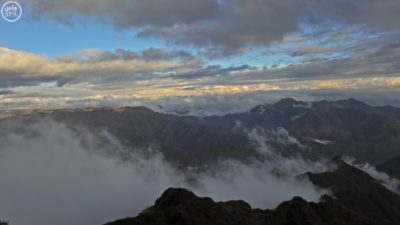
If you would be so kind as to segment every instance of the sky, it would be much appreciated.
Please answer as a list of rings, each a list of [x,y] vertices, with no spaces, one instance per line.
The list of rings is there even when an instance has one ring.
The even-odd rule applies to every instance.
[[[191,106],[220,107],[222,111],[233,110],[244,104],[243,100],[252,105],[285,97],[292,97],[304,100],[334,99],[354,97],[374,105],[390,105],[400,106],[400,14],[400,1],[396,0],[245,0],[77,0],[18,0],[23,12],[21,18],[15,22],[8,22],[0,17],[0,110],[20,109],[143,105],[154,103],[165,105],[185,104]],[[7,1],[1,0],[1,5]]]

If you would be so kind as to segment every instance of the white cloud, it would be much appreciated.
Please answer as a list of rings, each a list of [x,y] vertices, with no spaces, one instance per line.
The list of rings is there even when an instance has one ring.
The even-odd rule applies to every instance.
[[[30,53],[9,49],[4,47],[0,49],[0,73],[9,73],[25,75],[45,75],[49,76],[64,75],[73,75],[80,76],[85,74],[93,76],[98,75],[122,74],[140,72],[157,72],[174,68],[179,65],[178,62],[161,60],[159,61],[151,61],[151,62],[139,59],[125,60],[118,59],[106,61],[88,61],[74,60],[68,61],[57,59],[51,59]],[[102,53],[97,50],[87,50],[80,53],[87,57],[94,58]]]
[[[248,163],[230,160],[211,165],[207,171],[198,172],[194,169],[184,171],[175,169],[151,148],[132,151],[123,147],[114,137],[104,130],[94,134],[84,129],[72,130],[63,125],[50,121],[38,121],[30,124],[16,120],[0,123],[0,181],[0,218],[8,220],[14,225],[36,224],[49,225],[61,225],[74,224],[78,225],[101,224],[114,219],[135,215],[148,206],[152,205],[155,199],[168,187],[177,186],[189,188],[199,194],[211,196],[217,200],[228,200],[241,198],[256,207],[265,208],[272,208],[283,201],[299,195],[309,200],[317,201],[320,195],[325,192],[316,188],[309,181],[295,178],[295,176],[307,170],[326,169],[311,162],[307,162],[299,158],[287,159],[280,156],[281,161],[269,162],[255,161]],[[129,161],[118,160],[120,155],[129,156]],[[284,172],[285,176],[277,177],[272,171]],[[186,178],[195,178],[197,182],[186,182]]]
[[[351,157],[345,155],[344,159],[347,163],[362,170],[367,173],[372,177],[376,179],[377,181],[381,183],[388,189],[394,192],[399,193],[400,193],[400,180],[397,179],[390,176],[383,172],[379,172],[374,166],[368,163],[363,163],[357,162],[357,160]]]

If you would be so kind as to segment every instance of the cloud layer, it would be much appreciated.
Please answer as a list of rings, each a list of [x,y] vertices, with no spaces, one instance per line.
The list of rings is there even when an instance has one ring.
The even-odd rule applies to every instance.
[[[171,103],[180,102],[179,98],[198,99],[197,96],[224,98],[240,94],[247,97],[250,92],[254,94],[254,102],[260,103],[255,92],[264,92],[266,100],[271,99],[268,95],[284,97],[308,98],[312,95],[316,98],[334,96],[340,98],[357,97],[370,103],[391,104],[400,105],[395,101],[400,83],[398,61],[400,57],[399,45],[397,35],[372,33],[362,39],[351,36],[354,32],[357,37],[362,30],[356,28],[337,32],[322,30],[318,37],[314,39],[308,34],[301,33],[287,36],[281,44],[270,48],[261,53],[273,58],[282,55],[287,55],[289,60],[258,65],[241,64],[229,66],[208,63],[201,57],[182,50],[165,50],[157,48],[149,48],[142,51],[132,51],[118,48],[114,51],[104,51],[88,49],[55,58],[50,58],[31,53],[4,48],[0,48],[0,104],[5,108],[22,108],[26,107],[45,108],[92,106],[108,104],[110,106],[136,105],[151,100],[158,100],[165,103],[164,99],[176,97]],[[326,44],[307,42],[306,40],[323,40],[334,36],[336,41]],[[235,104],[227,107],[234,110]]]
[[[259,102],[257,93],[262,92],[267,100],[269,95],[287,97],[329,96],[358,97],[371,103],[392,104],[400,105],[396,99],[400,85],[400,70],[398,63],[400,57],[399,36],[400,32],[399,15],[400,5],[397,0],[352,0],[344,1],[286,0],[282,1],[268,0],[191,0],[187,1],[175,0],[97,1],[61,0],[57,1],[39,0],[25,0],[23,6],[29,8],[26,19],[54,20],[79,26],[81,22],[89,21],[106,24],[118,30],[127,30],[134,35],[147,40],[159,39],[163,44],[151,44],[146,42],[143,51],[118,48],[114,50],[84,49],[74,53],[52,57],[6,47],[0,47],[0,105],[3,109],[36,108],[50,108],[108,105],[137,104],[154,100],[162,103],[166,99],[176,98],[172,103],[187,99],[212,99],[225,98],[254,93],[253,102]],[[239,108],[231,104],[225,112]]]
[[[135,215],[148,206],[168,187],[186,187],[201,195],[207,195],[219,200],[244,199],[255,207],[272,208],[283,201],[299,195],[308,200],[318,201],[320,195],[326,192],[316,189],[309,181],[295,178],[299,174],[309,171],[324,171],[328,168],[324,164],[306,161],[300,158],[285,158],[268,145],[268,138],[257,131],[252,132],[249,137],[260,151],[275,159],[267,162],[262,161],[244,162],[227,160],[213,165],[209,165],[207,170],[199,172],[194,168],[183,170],[178,170],[165,161],[162,156],[155,151],[154,147],[133,151],[125,148],[111,135],[105,130],[95,134],[83,129],[71,130],[64,125],[49,121],[38,121],[30,124],[16,120],[0,123],[0,179],[2,184],[0,188],[0,217],[16,225],[31,223],[47,225],[60,224],[74,224],[78,225],[101,224],[114,219]],[[130,161],[121,161],[118,157],[121,153],[130,155]],[[275,175],[279,172],[280,176]]]
[[[54,76],[81,76],[85,75],[90,76],[96,76],[117,74],[159,72],[167,71],[173,69],[179,66],[178,60],[193,60],[193,58],[189,53],[183,52],[166,52],[160,49],[148,49],[139,53],[118,49],[114,52],[103,52],[93,49],[86,49],[68,56],[64,56],[56,59],[51,59],[30,53],[4,48],[0,48],[0,74],[12,74],[15,76],[21,75]]]
[[[189,45],[204,48],[210,56],[239,54],[245,51],[250,47],[267,45],[274,41],[280,41],[287,33],[298,30],[298,21],[305,18],[314,23],[323,20],[333,20],[356,25],[365,25],[379,29],[391,30],[399,28],[400,17],[398,13],[400,3],[396,0],[385,0],[381,1],[367,0],[351,0],[345,1],[329,0],[325,1],[307,0],[286,0],[282,1],[266,0],[250,0],[246,1],[234,0],[191,0],[187,1],[177,0],[164,1],[160,0],[143,0],[129,1],[119,0],[110,2],[105,0],[89,0],[84,2],[76,0],[62,0],[58,1],[38,0],[30,0],[26,2],[31,6],[35,15],[66,22],[73,21],[74,16],[92,19],[111,24],[119,28],[128,28],[135,27],[140,28],[139,37],[154,37],[163,39],[171,43]]]

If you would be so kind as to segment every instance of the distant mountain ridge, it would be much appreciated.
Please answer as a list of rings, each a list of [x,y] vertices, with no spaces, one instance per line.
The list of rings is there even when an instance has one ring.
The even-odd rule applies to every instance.
[[[257,127],[267,130],[282,127],[303,144],[312,148],[312,155],[323,155],[330,157],[340,154],[345,154],[362,161],[366,161],[378,165],[396,157],[400,157],[400,109],[388,106],[382,107],[373,107],[354,99],[332,101],[303,102],[287,98],[273,104],[259,105],[246,112],[227,114],[223,116],[211,116],[200,118],[192,116],[180,116],[155,112],[145,107],[99,108],[49,110],[45,111],[35,111],[17,116],[23,120],[32,121],[42,118],[52,119],[66,124],[71,127],[83,126],[92,129],[105,128],[118,138],[126,145],[133,148],[145,146],[149,144],[156,144],[167,159],[184,166],[201,165],[211,161],[230,158],[241,160],[258,155],[254,147],[249,141],[245,129],[250,130]],[[15,117],[3,119],[4,120],[16,119]],[[282,145],[281,149],[288,148]]]
[[[214,123],[229,126],[234,126],[234,121],[240,121],[243,126],[248,127],[253,127],[257,126],[267,129],[272,129],[278,127],[284,127],[292,135],[298,139],[303,143],[308,144],[326,153],[330,156],[337,154],[344,154],[349,155],[363,161],[367,161],[373,164],[378,164],[392,158],[400,156],[400,119],[400,109],[388,106],[382,107],[373,107],[354,99],[341,100],[332,102],[328,101],[308,102],[297,101],[293,99],[285,98],[276,103],[257,106],[245,113],[228,114],[224,116],[214,116],[204,118]]]
[[[271,140],[271,145],[281,152],[287,154],[307,153],[304,157],[331,157],[344,154],[353,157],[357,160],[370,162],[380,170],[394,177],[398,177],[400,153],[400,109],[393,107],[373,107],[353,99],[334,101],[304,102],[286,98],[276,103],[260,105],[241,113],[232,113],[221,116],[196,117],[192,116],[180,116],[156,112],[145,107],[97,108],[46,110],[31,111],[0,119],[0,125],[20,121],[24,123],[19,129],[41,120],[53,120],[64,124],[75,131],[83,127],[95,132],[105,129],[117,138],[130,151],[136,151],[142,147],[155,144],[168,161],[180,168],[203,166],[225,159],[245,160],[260,157],[256,147],[248,138],[253,128],[268,131],[279,130],[298,141],[304,149],[297,146],[283,144],[278,141]],[[400,225],[400,196],[390,191],[369,175],[339,160],[337,171],[316,174],[307,172],[304,176],[317,186],[331,191],[333,196],[324,195],[319,203],[308,202],[298,197],[283,203],[273,210],[252,209],[250,205],[242,201],[215,202],[209,198],[200,198],[189,191],[181,189],[168,189],[154,205],[136,217],[112,222],[106,225],[196,225],[210,224],[229,225],[351,225]],[[261,132],[262,135],[269,135],[269,132]],[[0,136],[6,131],[0,129]]]

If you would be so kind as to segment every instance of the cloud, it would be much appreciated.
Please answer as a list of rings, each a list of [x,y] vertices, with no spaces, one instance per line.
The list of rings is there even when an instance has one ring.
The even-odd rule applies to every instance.
[[[39,0],[30,0],[25,2],[33,9],[34,15],[71,23],[77,17],[88,18],[111,24],[119,29],[123,29],[135,27],[140,29],[138,36],[145,38],[154,37],[179,45],[188,45],[203,49],[206,55],[213,57],[242,54],[250,48],[260,46],[267,46],[276,41],[281,41],[285,35],[299,29],[299,20],[306,18],[313,25],[325,20],[330,20],[345,24],[364,25],[383,30],[395,30],[400,28],[400,17],[398,13],[400,3],[396,0],[385,0],[381,1],[367,0],[351,0],[345,1],[329,0],[325,1],[309,0],[286,0],[282,1],[266,0],[250,0],[246,1],[236,0],[190,0],[186,1],[178,0],[163,1],[159,0],[146,0],[131,1],[117,0],[112,2],[104,0],[88,0],[83,3],[77,0],[61,0],[57,1]]]
[[[62,125],[47,121],[43,121],[35,124],[25,124],[26,128],[20,129],[20,123],[10,124],[2,123],[0,161],[0,178],[2,182],[0,195],[2,200],[0,204],[1,217],[16,225],[35,223],[46,225],[59,224],[74,224],[78,225],[91,224],[103,224],[109,220],[123,217],[139,212],[146,206],[151,205],[152,201],[167,187],[175,185],[179,178],[172,178],[174,171],[157,156],[147,160],[143,158],[140,164],[127,164],[102,156],[102,152],[108,150],[103,148],[105,140],[109,142],[108,148],[118,151],[121,146],[109,136],[103,135],[99,136],[86,132],[76,133]]]
[[[396,64],[397,59],[400,57],[399,53],[399,48],[391,43],[374,43],[379,45],[366,47],[358,52],[354,52],[350,57],[345,57],[337,59],[316,61],[301,65],[295,65],[289,68],[280,71],[277,70],[270,74],[274,76],[284,77],[285,76],[296,79],[303,79],[319,77],[352,78],[360,77],[364,78],[376,76],[399,76],[400,73],[399,68]]]
[[[248,1],[232,0],[222,1],[215,16],[205,21],[195,24],[178,24],[174,26],[157,28],[153,27],[142,30],[138,35],[140,37],[155,37],[163,39],[175,44],[190,45],[206,49],[206,55],[213,57],[220,57],[226,55],[236,55],[246,52],[247,47],[262,46],[268,45],[274,41],[281,40],[285,34],[297,29],[296,18],[300,13],[301,9],[295,1],[291,2],[281,1],[279,2],[270,0],[265,1],[252,0]]]
[[[162,61],[183,60],[181,61],[192,60],[196,57],[192,55],[192,54],[183,50],[175,50],[169,51],[159,48],[149,48],[139,52],[137,52],[124,49],[117,49],[114,51],[102,51],[95,49],[85,49],[71,54],[66,56],[58,57],[57,60],[68,63],[69,62],[76,62],[76,61],[89,63],[113,61],[118,60],[129,61],[134,60],[151,61],[153,62]]]
[[[123,60],[116,58],[106,58],[106,53],[95,50],[88,50],[80,52],[81,58],[76,58],[72,57],[59,59],[51,59],[33,54],[9,49],[7,48],[0,48],[0,74],[10,72],[20,74],[35,74],[52,76],[59,75],[78,75],[90,73],[91,74],[99,74],[97,75],[112,73],[127,73],[151,71],[160,71],[175,67],[177,64],[174,62],[159,60],[148,62],[136,59],[128,60]]]
[[[222,68],[222,66],[218,65],[212,65],[196,70],[192,70],[185,73],[178,74],[173,78],[182,79],[197,79],[202,77],[223,76],[231,73],[236,72],[244,71],[254,69],[248,65],[234,66],[233,66],[226,68]]]
[[[240,73],[236,73],[237,79],[230,79],[237,81],[241,80],[263,80],[274,79],[288,83],[292,81],[331,80],[350,79],[354,78],[367,79],[375,77],[399,77],[400,71],[397,62],[400,57],[399,44],[396,34],[388,34],[382,36],[378,34],[369,34],[373,37],[365,37],[365,39],[356,39],[347,37],[343,37],[338,40],[327,43],[319,43],[319,38],[324,39],[328,39],[336,33],[330,33],[316,39],[311,36],[288,36],[286,42],[265,52],[266,57],[279,57],[284,59],[275,66],[267,65],[263,68]],[[310,39],[318,43],[309,43],[299,44],[299,42],[306,42],[303,38]],[[360,32],[350,29],[341,35],[349,35],[348,32]]]
[[[388,189],[394,192],[399,193],[400,193],[400,180],[399,180],[395,178],[391,177],[385,173],[379,171],[372,165],[368,163],[363,163],[357,162],[357,160],[351,157],[345,156],[344,158],[345,162],[351,165],[360,169],[367,173],[372,177],[379,181],[380,182]]]
[[[0,97],[0,106],[4,109],[33,109],[63,108],[100,107],[107,106],[111,107],[134,106],[147,106],[158,111],[169,113],[185,112],[189,114],[202,116],[211,115],[220,115],[232,112],[242,112],[260,104],[276,102],[282,98],[290,97],[306,101],[315,100],[335,100],[353,97],[373,105],[387,105],[400,106],[398,82],[396,87],[396,78],[373,78],[369,79],[354,79],[337,81],[305,82],[299,82],[285,86],[269,86],[264,84],[256,85],[225,85],[197,86],[189,83],[181,83],[175,80],[157,80],[144,82],[135,87],[127,88],[124,84],[115,86],[111,89],[97,90],[93,87],[88,88],[87,84],[77,85],[70,85],[63,87],[51,87],[39,86],[18,88],[12,89],[17,93]],[[132,87],[135,83],[128,84]],[[162,106],[161,110],[158,105]]]
[[[343,20],[350,23],[367,25],[378,28],[388,29],[399,28],[400,24],[399,22],[400,16],[396,12],[400,7],[400,3],[395,0],[385,0],[381,1],[367,0],[357,0],[341,1],[331,0],[320,2],[322,1],[314,0],[310,2],[310,9],[315,11],[315,12],[323,15],[329,17]]]
[[[68,78],[60,76],[55,76],[39,75],[12,73],[7,74],[3,73],[0,73],[0,88],[10,88],[26,86],[38,86],[44,83],[49,83],[53,82],[61,85],[66,81],[71,79],[68,79]]]
[[[30,53],[2,47],[0,50],[0,87],[7,87],[30,86],[39,85],[43,83],[57,83],[58,86],[62,86],[68,83],[96,82],[109,79],[125,79],[125,83],[129,79],[135,80],[142,79],[150,79],[157,74],[164,73],[171,71],[182,71],[200,66],[203,62],[189,53],[184,51],[168,51],[153,48],[145,50],[142,52],[133,52],[128,50],[118,49],[113,52],[109,51],[101,51],[94,49],[85,49],[75,53],[53,59]]]
[[[1,90],[0,88],[0,95],[11,95],[15,93],[14,91],[10,90]]]
[[[75,107],[104,105],[119,106],[123,103],[136,105],[140,102],[162,102],[167,98],[177,98],[176,102],[187,97],[191,99],[210,99],[227,98],[236,95],[249,96],[253,93],[262,92],[281,97],[323,96],[330,99],[328,93],[339,98],[357,97],[371,103],[399,105],[396,95],[400,86],[400,69],[398,62],[400,56],[398,36],[394,33],[384,34],[366,31],[359,27],[342,30],[338,33],[327,30],[317,30],[308,34],[292,34],[284,37],[284,41],[277,46],[262,51],[260,55],[268,60],[280,59],[264,65],[251,65],[251,59],[243,59],[250,64],[234,64],[225,66],[217,63],[204,62],[201,57],[182,50],[165,50],[157,48],[151,48],[136,52],[124,49],[117,49],[113,51],[102,51],[94,49],[87,49],[53,59],[30,53],[4,48],[0,48],[0,87],[16,93],[12,95],[4,95],[0,97],[0,104],[7,108],[36,107]],[[221,104],[228,112],[250,106],[242,106]],[[211,110],[219,114],[222,107],[214,106]],[[183,108],[187,106],[184,101],[182,107],[171,102],[176,108]],[[315,42],[306,42],[316,34]],[[256,95],[253,102],[260,102]],[[325,43],[327,39],[336,41]],[[18,63],[12,63],[14,59],[18,59]],[[360,38],[361,32],[366,37]]]
[[[206,0],[202,1],[194,0],[189,0],[185,1],[179,0],[171,0],[167,2],[162,0],[136,1],[129,1],[119,0],[111,2],[106,0],[91,0],[83,2],[78,0],[66,1],[59,1],[55,2],[46,0],[30,0],[25,3],[30,5],[33,9],[35,16],[40,16],[63,21],[70,21],[72,16],[90,17],[111,23],[119,27],[146,26],[146,25],[161,26],[168,26],[179,22],[184,23],[193,23],[197,21],[205,19],[213,15],[218,5],[216,1],[212,0]]]
[[[145,50],[141,53],[143,59],[151,61],[156,60],[164,60],[177,59],[175,58],[190,60],[194,58],[193,55],[187,52],[183,51],[176,51],[166,52],[165,50],[157,48],[150,48]]]
[[[295,178],[298,174],[309,170],[316,171],[328,169],[323,164],[305,161],[300,158],[284,158],[272,149],[263,149],[262,152],[268,152],[281,162],[273,161],[269,163],[255,160],[247,163],[229,160],[211,165],[206,170],[193,168],[178,170],[164,160],[162,156],[156,152],[156,143],[149,143],[149,148],[132,149],[122,145],[118,140],[105,130],[99,130],[94,133],[84,128],[69,129],[66,125],[47,120],[31,121],[12,119],[0,122],[0,179],[2,184],[0,188],[0,217],[16,225],[31,223],[47,225],[57,224],[61,225],[68,224],[84,225],[89,224],[102,224],[108,221],[128,216],[133,216],[152,204],[162,191],[171,186],[186,187],[201,195],[211,196],[218,200],[244,199],[256,207],[269,208],[277,206],[280,202],[290,199],[294,196],[300,195],[309,200],[317,201],[324,191],[314,187],[309,181]],[[258,144],[266,140],[261,137],[257,137]],[[280,172],[281,176],[276,176],[276,172]],[[254,131],[253,136],[259,135]]]
[[[29,53],[23,52],[18,51],[2,47],[0,50],[0,63],[1,61],[0,68],[1,74],[23,73],[30,72],[35,71],[33,72],[39,71],[48,63],[48,59],[44,57]]]

